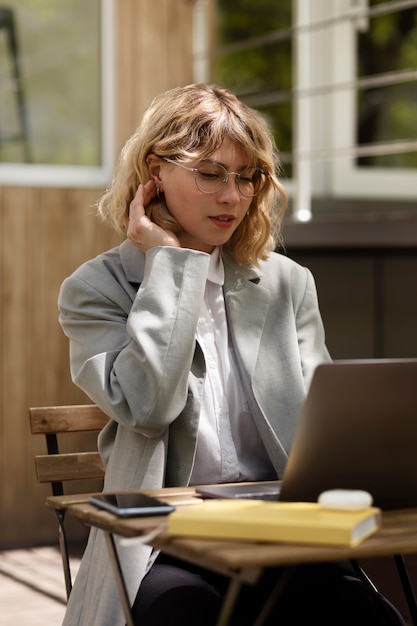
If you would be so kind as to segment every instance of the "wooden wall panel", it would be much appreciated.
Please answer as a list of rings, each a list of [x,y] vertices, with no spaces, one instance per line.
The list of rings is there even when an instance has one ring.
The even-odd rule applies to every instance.
[[[311,269],[316,281],[320,307],[325,327],[327,344],[333,359],[366,358],[383,358],[387,357],[402,358],[417,357],[417,289],[415,276],[417,275],[417,250],[404,251],[381,248],[369,250],[302,250],[302,248],[289,252],[289,256]]]
[[[49,489],[37,485],[34,470],[34,454],[44,451],[44,441],[31,436],[28,423],[28,407],[39,405],[84,402],[87,398],[71,383],[68,364],[68,344],[58,324],[57,297],[61,281],[84,260],[117,243],[116,237],[101,225],[90,207],[97,198],[98,190],[83,190],[7,188],[0,191],[1,240],[1,386],[1,438],[0,442],[1,514],[0,543],[2,547],[49,541],[56,538],[54,518],[42,504]]]
[[[397,255],[387,255],[383,265],[385,279],[383,292],[381,296],[381,313],[384,317],[383,334],[383,340],[386,355],[392,357],[417,357],[417,253]]]
[[[170,88],[191,83],[193,78],[192,37],[192,20],[194,0],[131,0],[120,0],[117,4],[117,78],[118,102],[119,112],[117,117],[118,127],[119,149],[138,125],[145,110],[156,95]]]
[[[30,271],[30,265],[26,249],[30,227],[26,217],[30,198],[26,189],[11,190],[5,195],[1,213],[2,261],[1,265],[2,293],[1,301],[3,310],[1,336],[2,363],[1,390],[2,413],[1,448],[2,482],[0,519],[4,524],[15,508],[17,502],[26,497],[25,470],[27,461],[24,454],[27,440],[25,422],[19,418],[19,410],[24,409],[29,395],[27,385],[27,364],[30,359],[28,337],[24,331],[28,318],[27,312],[30,304],[27,289],[27,277]],[[1,535],[7,530],[16,540],[18,531],[14,523],[9,530],[0,527]]]
[[[319,302],[326,333],[326,343],[333,358],[369,358],[373,356],[375,348],[374,325],[375,298],[374,289],[374,259],[360,253],[354,255],[342,252],[334,254],[298,252],[291,257],[312,270],[315,279],[319,298]]]

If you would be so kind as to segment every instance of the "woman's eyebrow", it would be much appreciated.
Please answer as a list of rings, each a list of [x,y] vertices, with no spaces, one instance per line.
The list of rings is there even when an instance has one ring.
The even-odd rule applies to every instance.
[[[228,164],[215,160],[208,158],[207,158],[199,162],[202,164],[207,163],[215,165],[220,165],[226,169],[227,171],[231,171],[231,170]],[[238,168],[238,172],[239,172],[252,167],[255,169],[255,166],[251,166],[251,165],[247,164],[243,165]]]

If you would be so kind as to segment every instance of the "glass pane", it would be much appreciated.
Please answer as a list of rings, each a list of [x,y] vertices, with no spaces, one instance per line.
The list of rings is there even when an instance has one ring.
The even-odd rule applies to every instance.
[[[358,34],[357,42],[358,50],[358,78],[392,72],[416,70],[417,66],[417,8],[411,8],[406,10],[371,18],[366,32]],[[417,82],[409,80],[398,84],[359,91],[357,97],[358,112],[357,121],[357,139],[359,145],[391,141],[415,140],[417,125]],[[357,163],[361,166],[370,166],[408,168],[417,168],[417,152],[404,152],[400,154],[393,154],[360,158]],[[370,7],[379,4],[381,0],[370,0]]]
[[[217,82],[227,85],[236,93],[242,96],[281,90],[290,90],[292,77],[291,58],[291,40],[257,47],[218,56],[216,64],[216,70]]]
[[[281,104],[266,106],[258,106],[257,109],[264,115],[274,132],[275,140],[281,154],[283,177],[288,179],[292,177],[292,165],[290,161],[292,150],[292,102],[289,101]]]
[[[7,8],[0,8],[0,162],[33,164],[94,166],[101,165],[101,137],[100,0],[61,0],[57,2],[50,0],[12,0],[7,3]]]
[[[216,43],[220,51],[216,58],[214,70],[214,81],[231,89],[243,100],[264,114],[272,126],[277,144],[281,152],[292,153],[292,109],[291,98],[292,78],[291,37],[289,33],[292,19],[292,0],[256,0],[218,0],[217,5]],[[291,177],[291,164],[286,164],[285,169],[285,176]],[[288,31],[288,36],[281,39],[279,32]],[[264,94],[268,94],[268,105],[264,101]],[[234,50],[231,44],[236,44]]]

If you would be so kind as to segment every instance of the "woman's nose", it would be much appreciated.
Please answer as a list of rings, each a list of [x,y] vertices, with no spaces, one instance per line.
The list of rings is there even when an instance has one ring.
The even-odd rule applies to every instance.
[[[235,202],[233,203],[239,202],[240,198],[240,194],[237,183],[237,174],[233,173],[230,173],[227,182],[223,188],[218,192],[218,196],[221,201]]]

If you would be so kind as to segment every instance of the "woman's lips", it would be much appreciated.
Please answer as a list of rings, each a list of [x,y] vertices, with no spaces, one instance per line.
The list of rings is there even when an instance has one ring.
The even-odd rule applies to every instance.
[[[229,228],[234,225],[235,220],[235,216],[231,215],[219,215],[217,216],[210,216],[209,218],[212,222],[214,224],[220,228]]]

